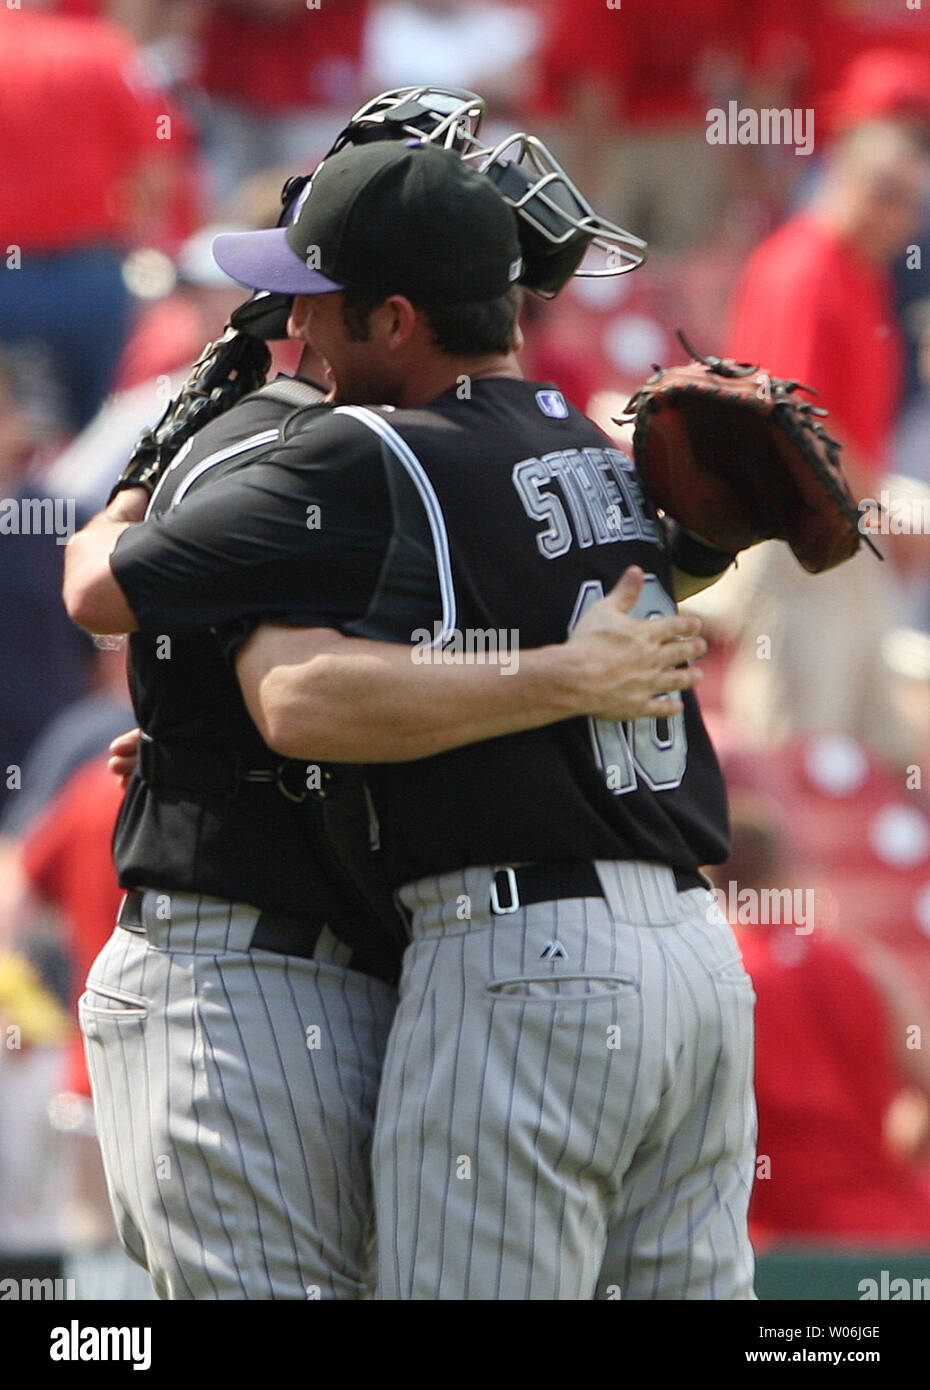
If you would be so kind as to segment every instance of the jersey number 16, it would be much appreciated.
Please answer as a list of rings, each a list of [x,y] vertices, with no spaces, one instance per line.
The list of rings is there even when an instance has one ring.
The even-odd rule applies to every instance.
[[[616,795],[623,795],[635,789],[639,775],[652,791],[673,789],[680,785],[687,764],[687,740],[683,713],[666,718],[645,718],[621,723],[590,717],[589,722],[595,759],[604,774],[609,789]],[[654,574],[647,574],[639,600],[630,612],[634,618],[650,618],[673,614],[676,610],[674,602]],[[600,580],[588,580],[580,588],[569,625],[569,633],[590,605],[605,596],[603,586]]]

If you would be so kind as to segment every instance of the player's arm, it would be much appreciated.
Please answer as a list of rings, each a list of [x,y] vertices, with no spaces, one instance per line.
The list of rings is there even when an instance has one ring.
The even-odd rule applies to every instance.
[[[379,454],[357,427],[325,420],[290,442],[253,458],[224,477],[198,479],[179,506],[140,521],[148,498],[142,489],[126,490],[69,542],[64,583],[64,599],[72,619],[92,632],[193,632],[251,617],[339,625],[365,611],[390,537],[389,511]]]
[[[142,488],[129,488],[123,490],[83,528],[70,538],[65,549],[63,595],[68,614],[77,625],[92,633],[125,633],[135,631],[138,625],[125,593],[114,576],[110,563],[110,557],[118,541],[127,528],[142,521],[149,501],[148,493]]]
[[[415,660],[418,648],[349,637],[328,629],[297,629],[274,625],[262,625],[236,653],[236,670],[247,706],[266,743],[284,756],[346,762],[395,762],[430,756],[451,748],[584,715],[614,720],[668,716],[682,709],[677,693],[695,686],[703,673],[684,664],[707,651],[694,616],[676,615],[648,620],[628,616],[643,587],[643,571],[630,567],[608,596],[588,609],[565,643],[512,653],[510,665],[445,664]]]

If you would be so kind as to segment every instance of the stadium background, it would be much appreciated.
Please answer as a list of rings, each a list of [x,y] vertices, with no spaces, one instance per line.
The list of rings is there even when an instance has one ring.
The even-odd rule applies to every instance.
[[[649,263],[630,277],[575,281],[556,303],[526,302],[526,375],[553,381],[604,427],[655,364],[681,360],[678,326],[706,353],[728,350],[743,266],[777,227],[817,196],[843,134],[874,122],[901,126],[925,148],[930,137],[930,12],[892,0],[821,0],[748,6],[738,0],[534,0],[318,0],[64,0],[22,4],[0,10],[0,144],[7,166],[0,192],[0,916],[0,1276],[81,1272],[77,1297],[94,1297],[93,1260],[112,1240],[101,1206],[72,1001],[119,902],[107,849],[121,790],[104,765],[107,741],[130,723],[119,642],[96,648],[70,630],[57,597],[64,535],[101,504],[140,428],[156,419],[193,359],[244,295],[213,266],[208,247],[217,229],[271,224],[284,176],[311,168],[359,101],[385,88],[419,81],[473,88],[488,99],[487,138],[526,128],[544,138],[598,209],[651,242]],[[751,562],[693,605],[706,616],[712,643],[701,700],[733,791],[736,855],[716,876],[723,902],[743,940],[759,994],[760,1159],[753,1219],[761,1297],[858,1299],[861,1279],[906,1279],[914,1297],[929,1296],[930,1196],[930,422],[930,272],[923,265],[930,211],[927,203],[881,273],[902,358],[889,430],[871,449],[852,442],[875,496],[882,489],[915,534],[882,541],[895,576],[884,631],[857,654],[866,683],[888,690],[892,723],[815,718],[796,697],[775,732],[747,728],[730,679],[739,643],[756,642],[759,670],[777,682],[778,661],[753,616]],[[813,122],[806,154],[789,143],[710,143],[708,111],[784,109]],[[846,367],[849,344],[841,333],[820,343],[824,379],[845,379],[848,399],[824,401],[841,423],[877,384]],[[837,630],[857,621],[852,593],[836,613]],[[835,660],[828,640],[819,654],[825,681]],[[292,346],[275,349],[280,370],[294,366]]]

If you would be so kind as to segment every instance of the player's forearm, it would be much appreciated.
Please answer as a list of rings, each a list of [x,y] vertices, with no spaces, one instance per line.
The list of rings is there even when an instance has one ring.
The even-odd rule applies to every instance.
[[[644,602],[646,576],[639,566],[628,566],[609,593],[587,607],[574,624],[567,642],[529,650],[512,646],[485,663],[486,649],[465,660],[449,651],[347,637],[330,629],[263,624],[237,652],[236,671],[247,707],[268,746],[290,757],[353,762],[413,760],[470,743],[585,715],[611,721],[669,717],[683,710],[682,692],[693,688],[702,676],[691,664],[707,652],[697,617],[674,613],[633,619],[631,610]]]
[[[70,539],[65,549],[63,597],[68,614],[77,625],[92,633],[124,633],[136,630],[138,623],[110,566],[110,556],[119,538],[127,527],[143,519],[149,496],[141,487],[122,490],[108,506]]]
[[[341,638],[333,633],[330,649],[299,665],[276,664],[263,671],[264,653],[248,644],[237,659],[237,671],[253,718],[270,746],[285,756],[347,762],[395,762],[427,757],[464,744],[527,730],[579,714],[585,683],[584,659],[566,644],[507,654],[505,665],[446,664],[442,652]]]

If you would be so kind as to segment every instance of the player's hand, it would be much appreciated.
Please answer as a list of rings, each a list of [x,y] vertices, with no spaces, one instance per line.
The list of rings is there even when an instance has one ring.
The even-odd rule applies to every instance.
[[[120,781],[124,791],[128,785],[128,781],[136,767],[140,735],[139,727],[121,734],[112,740],[109,746],[108,768]]]
[[[105,514],[111,522],[135,524],[143,520],[152,495],[142,486],[132,486],[121,490],[108,503]]]
[[[614,721],[667,717],[682,711],[683,705],[678,693],[698,685],[704,673],[684,664],[701,658],[707,651],[706,641],[700,636],[701,620],[693,615],[675,614],[642,620],[629,615],[642,593],[645,575],[637,565],[628,568],[610,593],[587,609],[574,628],[567,643],[579,659],[578,713]]]

